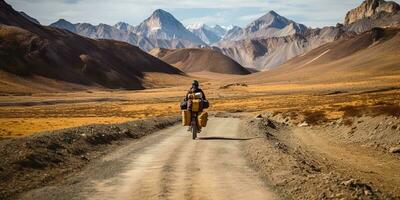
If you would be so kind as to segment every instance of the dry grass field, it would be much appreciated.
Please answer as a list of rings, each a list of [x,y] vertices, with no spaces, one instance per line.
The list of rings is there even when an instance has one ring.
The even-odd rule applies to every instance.
[[[9,96],[5,95],[0,97],[0,137],[5,138],[28,135],[35,133],[90,124],[109,124],[160,116],[180,115],[179,103],[189,87],[185,86],[133,91],[88,91],[68,93],[37,93],[25,96]],[[306,84],[293,84],[289,83],[256,85],[238,84],[229,85],[226,81],[209,80],[208,82],[202,82],[202,86],[211,104],[210,111],[244,112],[257,113],[265,111],[274,112],[291,112],[298,115],[310,112],[322,112],[327,119],[336,119],[344,116],[346,106],[359,106],[373,107],[387,105],[400,105],[400,85],[390,80],[386,82],[373,80],[358,82]]]

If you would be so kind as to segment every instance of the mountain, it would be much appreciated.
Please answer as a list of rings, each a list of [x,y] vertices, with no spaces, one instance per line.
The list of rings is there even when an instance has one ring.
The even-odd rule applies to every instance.
[[[361,5],[354,9],[348,12],[345,18],[345,25],[349,31],[353,31],[359,33],[361,33],[370,30],[375,27],[383,27],[394,26],[400,24],[400,8],[399,4],[391,1],[387,2],[383,0],[365,0]]]
[[[237,26],[233,26],[231,29],[227,30],[227,31],[224,36],[224,38],[227,42],[228,41],[232,38],[234,38],[238,35],[242,33],[243,29],[241,27]]]
[[[65,29],[77,34],[94,39],[110,39],[127,42],[133,45],[137,46],[146,51],[148,51],[154,48],[183,48],[198,47],[202,45],[206,45],[203,41],[194,34],[189,31],[177,20],[168,12],[158,9],[148,18],[138,26],[133,26],[123,22],[120,22],[112,26],[105,24],[93,25],[86,23],[81,23],[73,24],[63,19],[61,19],[49,26]]]
[[[225,35],[230,29],[229,27],[227,28],[225,28],[219,25],[215,25],[215,26],[210,27],[212,31],[220,37],[223,38]]]
[[[359,80],[374,79],[380,80],[380,77],[390,77],[394,80],[400,76],[400,33],[400,28],[374,28],[371,30],[349,38],[343,38],[314,49],[305,54],[296,57],[290,60],[278,68],[273,69],[269,71],[253,74],[238,81],[253,83],[284,82],[298,83],[299,82],[324,82],[355,81]]]
[[[208,44],[212,44],[217,42],[221,40],[222,37],[218,34],[222,31],[217,28],[218,29],[214,29],[204,24],[199,24],[201,25],[195,25],[187,26],[186,28],[193,33],[203,41]]]
[[[258,70],[269,70],[282,64],[290,59],[329,42],[331,42],[345,35],[344,27],[325,27],[321,29],[308,29],[303,25],[296,23],[281,16],[273,11],[270,12],[249,24],[246,28],[235,27],[227,32],[223,40],[216,44],[214,47],[224,54],[230,57],[242,65],[248,68],[252,68]]]
[[[49,25],[53,27],[64,29],[83,36],[95,39],[111,39],[128,42],[131,43],[136,43],[139,37],[135,34],[128,34],[124,31],[114,26],[112,26],[104,24],[100,24],[97,26],[87,23],[81,23],[73,24],[63,19],[61,19],[56,22]]]
[[[272,11],[251,23],[244,29],[237,27],[228,32],[222,41],[216,44],[216,49],[248,68],[254,68],[258,70],[270,70],[279,66],[288,60],[325,44],[344,38],[349,38],[355,34],[359,34],[370,30],[376,27],[394,27],[400,25],[400,15],[397,9],[398,4],[381,0],[365,0],[358,8],[354,9],[348,13],[344,25],[340,24],[328,27],[312,29],[307,29],[303,26],[285,18]]]
[[[68,21],[64,19],[59,19],[59,20],[49,25],[49,26],[58,28],[67,30],[71,32],[76,33],[76,29],[75,25]]]
[[[56,22],[51,24],[50,26],[71,31],[72,32],[80,35],[86,37],[94,39],[109,39],[127,42],[133,45],[138,46],[142,49],[147,51],[156,47],[158,41],[151,41],[147,38],[139,36],[132,32],[133,26],[126,23],[117,23],[116,25],[112,26],[105,24],[100,24],[96,26],[88,23],[79,23],[73,24],[63,19],[61,19]]]
[[[32,22],[38,24],[40,24],[40,22],[34,18],[30,16],[24,12],[20,12],[20,14]]]
[[[304,35],[296,34],[283,37],[276,37],[260,39],[251,39],[235,41],[221,42],[217,48],[224,54],[232,58],[244,66],[249,68],[253,68],[257,70],[269,70],[279,66],[288,60],[329,42],[333,42],[336,38],[345,37],[347,34],[342,31],[344,30],[333,27],[326,27],[322,29],[310,30]]]
[[[305,33],[307,31],[307,27],[301,24],[299,24],[293,21],[281,16],[273,11],[271,11],[266,14],[251,23],[242,30],[237,32],[236,34],[230,34],[230,36],[223,39],[227,40],[231,40],[230,41],[234,40],[251,39],[262,38],[281,37],[296,34],[298,33],[301,34]]]
[[[154,49],[149,53],[172,65],[187,73],[198,72],[209,72],[225,74],[245,75],[250,73],[247,69],[228,57],[218,52],[208,49]]]
[[[132,32],[134,28],[135,27],[127,23],[123,22],[118,22],[118,23],[114,25],[114,27],[122,31],[128,32]]]
[[[30,21],[14,10],[8,4],[1,0],[0,5],[0,74],[2,78],[0,85],[1,91],[18,90],[26,92],[31,91],[50,91],[65,90],[69,86],[68,90],[73,90],[77,88],[92,87],[133,89],[142,89],[149,84],[145,82],[147,74],[168,74],[177,78],[183,77],[181,71],[127,43],[111,40],[95,40],[79,36],[69,31],[61,29],[39,25]]]
[[[198,45],[202,45],[205,43],[201,39],[186,29],[174,16],[167,12],[161,9],[156,9],[150,17],[145,20],[140,24],[134,28],[133,32],[141,36],[146,37],[150,39],[154,39],[169,40],[178,39],[182,41],[182,43],[192,43]]]

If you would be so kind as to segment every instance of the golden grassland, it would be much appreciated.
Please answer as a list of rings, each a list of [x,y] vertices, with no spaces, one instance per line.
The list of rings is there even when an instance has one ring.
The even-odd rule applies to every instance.
[[[27,96],[0,96],[0,137],[11,137],[28,135],[39,132],[91,124],[108,124],[161,116],[180,115],[179,104],[186,92],[187,86],[175,87],[137,91],[91,91],[68,93],[39,93]],[[323,110],[328,118],[333,119],[341,117],[344,113],[340,109],[346,106],[371,106],[384,103],[400,105],[400,84],[372,85],[366,82],[359,83],[311,84],[304,85],[298,84],[289,84],[234,86],[221,90],[221,82],[209,82],[202,85],[211,104],[210,111],[245,112],[255,113],[267,111],[272,112],[285,112],[289,111],[300,112]]]

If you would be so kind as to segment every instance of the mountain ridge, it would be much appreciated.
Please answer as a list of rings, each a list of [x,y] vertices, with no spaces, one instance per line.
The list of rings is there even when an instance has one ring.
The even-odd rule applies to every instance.
[[[202,72],[208,72],[224,74],[243,75],[250,74],[250,72],[238,63],[230,58],[222,54],[211,49],[154,49],[149,53],[151,54],[187,73]]]
[[[80,36],[66,30],[36,24],[27,19],[17,12],[8,4],[1,0],[0,3],[0,45],[0,70],[1,74],[10,74],[4,77],[13,77],[17,79],[3,79],[1,84],[14,83],[15,88],[20,83],[21,87],[35,89],[30,84],[35,83],[39,80],[47,80],[41,85],[50,88],[53,84],[55,91],[63,90],[64,85],[79,85],[80,88],[91,87],[97,87],[119,89],[144,89],[146,84],[144,80],[146,73],[160,73],[176,75],[176,78],[183,77],[184,73],[168,64],[146,53],[138,48],[127,43],[113,40],[95,40]],[[71,90],[77,86],[72,86]],[[28,81],[19,81],[23,79]]]
[[[112,39],[124,41],[140,47],[142,49],[149,51],[154,48],[209,48],[221,52],[235,60],[244,66],[254,68],[258,70],[269,70],[276,67],[290,59],[322,45],[339,39],[343,36],[350,35],[354,33],[359,34],[377,27],[397,26],[400,21],[400,14],[396,11],[398,4],[391,2],[388,3],[383,0],[366,0],[359,6],[349,11],[343,24],[312,29],[284,17],[274,11],[270,11],[264,15],[250,23],[244,28],[236,26],[225,32],[222,36],[221,32],[217,34],[218,30],[224,32],[222,27],[212,27],[205,25],[194,27],[184,27],[172,14],[160,9],[155,10],[152,15],[145,20],[138,26],[131,26],[127,23],[113,26],[117,31],[105,25],[100,29],[96,25],[94,28],[86,24],[82,24],[77,33],[84,36],[94,38]],[[365,12],[370,14],[355,14],[355,17],[348,17],[354,12],[361,9],[361,13]],[[171,28],[161,28],[162,24],[166,25]],[[392,8],[392,13],[386,12]]]

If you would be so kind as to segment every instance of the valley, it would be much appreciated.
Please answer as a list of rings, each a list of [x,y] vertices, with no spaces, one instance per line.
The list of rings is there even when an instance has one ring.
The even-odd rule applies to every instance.
[[[198,14],[196,9],[175,15],[172,8],[161,9],[157,4],[135,25],[122,21],[113,25],[88,23],[84,17],[77,23],[70,22],[65,11],[47,26],[23,11],[14,10],[13,1],[0,0],[0,157],[0,199],[339,199],[400,199],[400,178],[398,172],[400,160],[400,6],[396,1],[366,0],[349,10],[337,25],[314,28],[295,21],[302,18],[295,15],[285,17],[266,7],[245,26],[226,25],[199,23],[189,24],[186,15]],[[193,141],[187,126],[182,126],[180,105],[192,84],[197,79],[210,104],[208,124]],[[62,3],[80,5],[80,1]]]

